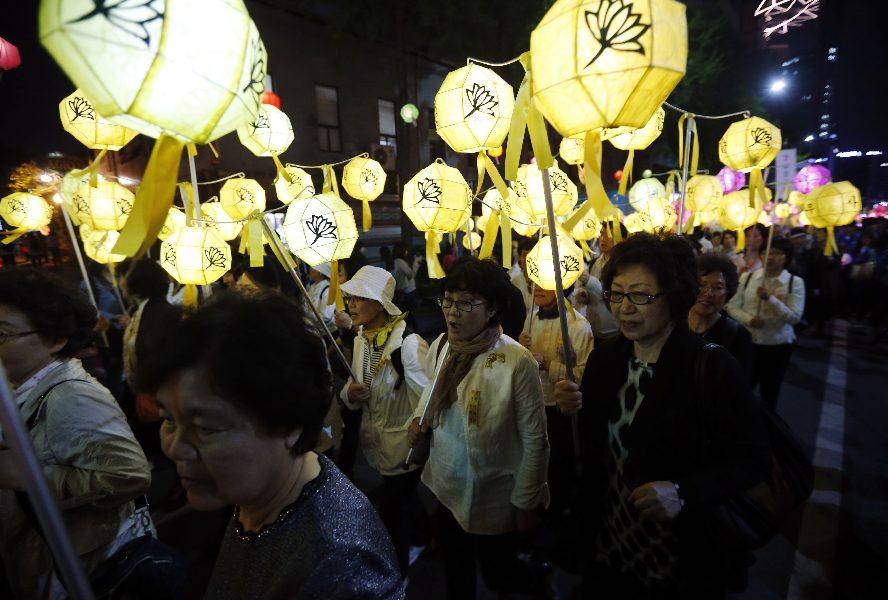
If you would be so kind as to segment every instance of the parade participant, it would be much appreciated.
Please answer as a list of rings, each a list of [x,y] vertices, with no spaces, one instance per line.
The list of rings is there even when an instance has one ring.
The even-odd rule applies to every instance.
[[[411,429],[411,445],[417,448],[430,441],[429,458],[421,478],[438,499],[439,536],[444,557],[448,598],[471,600],[476,596],[476,556],[485,585],[493,591],[543,594],[545,575],[516,557],[518,532],[530,530],[538,521],[538,509],[548,504],[546,473],[548,451],[545,416],[538,366],[529,351],[501,332],[500,320],[507,306],[510,285],[506,272],[494,262],[464,256],[454,263],[444,282],[444,296],[441,301],[448,331],[434,342],[429,350],[426,371],[430,378],[441,369],[433,395],[431,385],[421,399]],[[420,414],[429,402],[427,419],[421,425]]]
[[[341,288],[347,299],[349,314],[353,323],[359,327],[359,334],[354,340],[352,368],[360,379],[357,383],[350,378],[341,389],[340,397],[349,410],[363,410],[361,426],[361,447],[368,461],[383,477],[380,515],[394,542],[402,575],[406,575],[409,555],[408,519],[412,508],[420,504],[416,491],[421,473],[418,465],[411,465],[404,471],[404,460],[408,451],[408,428],[420,396],[428,381],[424,368],[429,345],[418,335],[407,331],[405,316],[393,302],[395,279],[385,269],[365,265]]]
[[[206,599],[404,598],[391,541],[367,498],[346,479],[326,456],[313,453],[332,394],[331,378],[323,343],[307,324],[298,304],[274,292],[253,294],[220,294],[177,327],[167,352],[160,355],[151,372],[163,420],[161,441],[164,452],[174,461],[191,506],[199,511],[234,506],[207,590]]]
[[[705,341],[687,329],[687,312],[696,299],[697,276],[690,247],[681,237],[638,233],[615,247],[603,274],[604,294],[620,324],[621,336],[596,345],[587,362],[581,385],[562,380],[556,386],[556,401],[564,414],[579,414],[584,451],[584,484],[579,504],[585,519],[579,533],[585,556],[584,581],[585,595],[606,598],[724,598],[727,586],[741,579],[752,557],[748,552],[715,544],[705,517],[720,503],[766,478],[770,464],[763,424],[740,367],[730,354],[716,346],[704,350]]]
[[[98,313],[82,294],[54,276],[41,271],[24,268],[0,271],[0,356],[51,494],[55,497],[74,548],[88,576],[94,574],[101,564],[130,542],[150,532],[150,519],[137,510],[133,500],[145,493],[151,480],[148,462],[126,422],[126,418],[109,391],[86,372],[75,354],[91,340]],[[28,497],[20,492],[25,486],[25,474],[4,443],[0,447],[0,554],[16,598],[65,598],[65,590],[55,576],[53,558],[45,542]]]
[[[763,254],[762,253],[764,243],[768,236],[767,228],[762,223],[757,223],[744,230],[745,242],[743,252],[738,254],[738,259],[742,259],[738,267],[738,272],[741,274],[754,271],[762,267]]]
[[[326,262],[309,268],[309,278],[311,282],[308,288],[308,294],[307,298],[303,298],[304,309],[309,321],[317,328],[321,329],[321,325],[317,324],[308,303],[313,303],[323,317],[324,322],[328,329],[332,329],[335,325],[334,319],[335,311],[335,304],[328,304],[331,270],[331,262]]]
[[[412,310],[418,302],[415,278],[421,257],[417,255],[413,259],[412,264],[408,262],[407,249],[403,243],[398,242],[393,245],[392,253],[393,259],[393,267],[391,271],[396,283],[395,298],[395,304],[405,311]]]
[[[727,307],[728,314],[750,330],[752,338],[752,376],[753,386],[758,385],[761,400],[772,409],[776,408],[780,388],[791,358],[792,345],[796,338],[793,326],[799,323],[804,312],[805,298],[805,284],[802,278],[789,273],[784,267],[792,260],[792,246],[790,241],[782,237],[775,237],[772,241],[766,267],[740,277],[739,292],[732,298]]]
[[[566,367],[563,356],[562,335],[556,293],[537,286],[534,291],[534,307],[529,324],[521,334],[519,342],[530,350],[539,367],[546,414],[547,432],[550,448],[547,479],[552,498],[550,510],[556,520],[566,507],[571,478],[574,471],[574,450],[570,419],[559,412],[554,399],[554,384],[566,378]],[[576,380],[581,380],[587,357],[593,348],[593,334],[588,321],[567,303],[567,317],[570,346],[574,356],[573,372]],[[564,294],[569,295],[569,288]]]
[[[708,341],[720,345],[729,351],[737,360],[747,375],[751,375],[751,351],[752,339],[748,330],[724,312],[725,306],[737,291],[738,281],[737,269],[730,260],[722,256],[711,254],[697,258],[698,286],[697,302],[692,306],[688,314],[688,326]]]
[[[529,253],[533,248],[536,242],[533,238],[518,237],[518,260],[519,272],[511,277],[511,283],[522,292],[523,306],[525,312],[529,311],[533,303],[533,297],[531,293],[531,282],[527,275],[526,259]]]

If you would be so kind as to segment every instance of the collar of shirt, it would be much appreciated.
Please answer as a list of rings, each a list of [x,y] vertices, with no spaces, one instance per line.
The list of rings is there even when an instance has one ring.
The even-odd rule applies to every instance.
[[[56,367],[62,364],[62,360],[54,360],[41,369],[18,387],[14,391],[15,398],[18,406],[21,407],[29,392],[33,389]]]

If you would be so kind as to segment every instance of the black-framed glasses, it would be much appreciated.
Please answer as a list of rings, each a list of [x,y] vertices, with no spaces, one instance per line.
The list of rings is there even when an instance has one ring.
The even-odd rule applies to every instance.
[[[343,296],[343,300],[345,304],[353,303],[357,303],[364,302],[370,300],[370,299],[358,296]]]
[[[438,304],[443,310],[447,310],[454,306],[455,306],[458,312],[463,313],[472,312],[473,309],[484,304],[484,301],[476,303],[464,300],[455,300],[451,298],[444,297],[438,299]]]
[[[30,331],[21,332],[13,333],[8,333],[0,332],[0,345],[5,344],[9,339],[27,336],[33,334],[40,332],[36,330],[32,330]]]
[[[631,303],[637,305],[644,305],[652,303],[663,295],[663,293],[652,294],[648,294],[641,292],[630,292],[626,293],[610,290],[603,291],[603,296],[605,300],[614,304],[621,304],[624,298],[628,298]]]
[[[726,293],[727,289],[725,286],[708,286],[700,285],[698,288],[698,295],[709,293],[715,296],[718,296]]]

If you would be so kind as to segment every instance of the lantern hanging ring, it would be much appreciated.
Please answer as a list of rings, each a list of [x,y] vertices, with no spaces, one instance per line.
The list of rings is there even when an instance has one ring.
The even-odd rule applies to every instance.
[[[490,67],[503,67],[517,62],[520,60],[520,56],[505,62],[499,63],[486,62],[476,58],[468,57],[466,61],[467,67],[473,63]]]
[[[663,105],[675,111],[685,114],[687,114],[696,119],[704,119],[715,120],[729,118],[737,116],[741,116],[748,119],[751,115],[750,110],[745,110],[727,114],[711,116],[709,115],[701,115],[692,113],[686,110],[668,103],[664,101]]]
[[[207,181],[200,181],[196,183],[199,185],[207,185],[219,183],[236,177],[239,178],[245,178],[245,172],[238,172],[215,180]]]

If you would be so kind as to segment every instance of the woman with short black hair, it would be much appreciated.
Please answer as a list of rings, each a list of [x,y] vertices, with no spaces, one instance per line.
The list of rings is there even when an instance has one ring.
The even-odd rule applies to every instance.
[[[300,305],[278,293],[262,292],[252,295],[221,293],[177,327],[166,352],[159,356],[151,375],[164,422],[161,428],[162,450],[174,461],[191,506],[202,511],[235,505],[207,591],[207,598],[403,598],[401,582],[392,545],[371,504],[326,457],[313,452],[332,396],[332,381],[322,341],[306,323]]]

